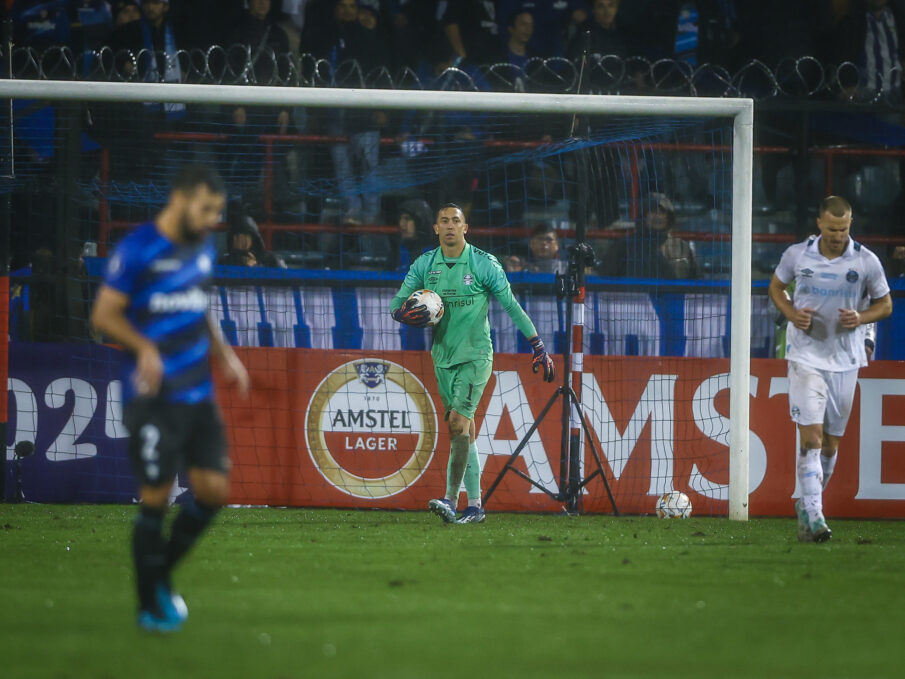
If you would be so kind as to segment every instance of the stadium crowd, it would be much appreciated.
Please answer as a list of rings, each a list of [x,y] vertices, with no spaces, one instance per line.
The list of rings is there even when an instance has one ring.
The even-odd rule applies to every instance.
[[[183,53],[220,46],[225,68],[253,83],[268,83],[287,62],[259,55],[312,55],[315,70],[325,66],[335,86],[360,85],[364,77],[407,70],[424,86],[450,89],[450,73],[461,74],[477,89],[500,89],[486,65],[504,63],[524,72],[532,58],[620,58],[640,91],[650,73],[632,72],[632,64],[649,64],[659,59],[712,64],[730,71],[756,59],[775,70],[790,59],[813,57],[826,64],[854,63],[859,77],[845,86],[862,92],[883,91],[894,105],[901,101],[901,60],[905,44],[897,35],[905,20],[905,0],[762,0],[756,3],[737,0],[211,0],[8,0],[16,45],[40,50],[67,45],[75,54],[109,48],[118,74],[134,80],[173,82],[185,81]],[[327,266],[400,269],[431,239],[427,206],[453,199],[472,205],[476,176],[462,171],[413,195],[388,196],[375,187],[380,169],[401,159],[411,175],[425,168],[422,139],[449,136],[464,156],[482,139],[529,138],[541,141],[567,137],[566,130],[523,124],[516,134],[469,115],[366,112],[243,107],[213,110],[169,104],[95,107],[92,133],[110,152],[113,179],[146,181],[172,152],[152,139],[156,132],[196,130],[206,124],[228,131],[229,155],[215,161],[231,188],[240,187],[228,220],[232,228],[223,262],[250,264],[280,261],[265,253],[254,219],[264,219],[261,180],[266,159],[259,134],[319,135],[344,140],[319,149],[307,143],[273,143],[273,180],[269,187],[275,220],[343,224],[343,233],[277,234],[275,246],[288,251],[320,251]],[[677,209],[688,196],[651,192],[636,223],[626,225],[624,205],[602,205],[593,219],[597,228],[633,228],[630,238],[602,242],[600,257],[606,271],[620,275],[658,275],[677,279],[704,274],[687,242],[675,237]],[[531,237],[507,246],[506,266],[512,271],[559,271],[564,250],[551,220],[537,221],[526,204],[507,213],[505,223],[524,227]],[[780,159],[765,158],[761,175],[762,203],[769,206],[783,190]],[[758,142],[792,145],[786,119],[761,117]],[[316,175],[333,182],[334,200],[314,199],[299,190],[300,178]],[[399,232],[391,236],[356,233],[356,225],[399,223]],[[649,249],[648,262],[664,262],[656,271],[630,271],[626,263]],[[905,251],[890,248],[886,261],[892,272],[905,260]],[[492,206],[487,204],[482,222],[497,225]],[[893,162],[894,193],[899,193],[901,173]],[[520,180],[527,187],[536,182],[529,167]],[[886,113],[884,120],[897,128],[899,113]],[[388,137],[399,141],[390,150],[380,143]],[[517,76],[502,85],[519,89]],[[574,209],[566,209],[566,219],[574,219]],[[873,230],[889,235],[889,226]]]
[[[830,63],[850,61],[881,72],[884,60],[897,61],[903,47],[897,36],[905,11],[903,0],[819,0],[743,2],[736,0],[384,0],[93,0],[6,0],[14,22],[16,45],[39,47],[67,45],[78,51],[109,47],[137,49],[150,45],[159,51],[205,49],[215,45],[248,44],[255,50],[267,45],[276,51],[305,52],[335,61],[354,53],[369,65],[417,67],[450,51],[454,59],[478,65],[506,61],[521,65],[530,57],[578,56],[586,46],[584,34],[589,31],[591,53],[652,58],[674,57],[731,66],[756,58],[772,67],[785,58],[808,55]],[[864,48],[870,40],[874,55]]]

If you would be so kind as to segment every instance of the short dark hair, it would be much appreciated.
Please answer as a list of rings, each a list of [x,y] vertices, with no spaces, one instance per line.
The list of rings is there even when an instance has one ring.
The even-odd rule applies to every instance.
[[[823,199],[819,205],[818,216],[821,216],[827,213],[835,217],[843,217],[847,214],[851,214],[852,208],[849,202],[845,199],[839,196],[832,195]]]
[[[448,202],[439,207],[436,214],[436,218],[439,219],[440,212],[446,209],[454,209],[459,210],[462,214],[464,219],[465,215],[464,210],[458,205],[452,202]]]
[[[523,14],[528,14],[532,16],[532,19],[534,19],[533,13],[527,8],[522,7],[510,15],[507,26],[514,27],[516,22],[517,17]]]
[[[188,194],[193,193],[199,186],[206,186],[211,193],[218,195],[226,195],[227,191],[223,180],[217,171],[204,165],[185,165],[178,171],[173,179],[171,187],[172,191],[177,191]]]
[[[550,224],[546,223],[537,223],[532,229],[530,233],[531,238],[548,233],[552,233],[556,234],[556,230]]]

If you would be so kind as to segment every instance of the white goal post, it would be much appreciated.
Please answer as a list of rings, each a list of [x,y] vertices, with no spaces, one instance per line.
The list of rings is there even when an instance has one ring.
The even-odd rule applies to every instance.
[[[428,109],[483,112],[642,116],[646,117],[669,116],[733,119],[733,143],[731,257],[729,492],[729,519],[748,520],[751,291],[753,120],[753,101],[749,99],[469,92],[225,86],[153,83],[120,83],[2,80],[0,86],[1,98],[59,101],[147,102],[163,103],[301,106],[320,108]]]

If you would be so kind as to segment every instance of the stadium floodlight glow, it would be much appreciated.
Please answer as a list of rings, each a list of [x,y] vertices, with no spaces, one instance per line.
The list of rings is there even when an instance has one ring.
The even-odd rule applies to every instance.
[[[0,97],[52,101],[138,102],[269,106],[325,108],[361,108],[395,110],[425,110],[602,116],[721,118],[733,120],[732,148],[731,263],[729,489],[729,518],[746,521],[748,515],[749,411],[751,324],[751,241],[753,130],[753,102],[749,99],[507,93],[440,91],[362,90],[353,89],[226,86],[152,83],[120,83],[0,80]]]

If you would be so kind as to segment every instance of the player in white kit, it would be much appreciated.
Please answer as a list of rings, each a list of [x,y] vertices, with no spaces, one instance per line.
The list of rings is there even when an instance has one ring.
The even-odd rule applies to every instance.
[[[768,287],[771,299],[788,321],[786,357],[789,362],[789,401],[792,420],[798,425],[801,447],[797,462],[797,473],[802,496],[795,504],[799,522],[799,539],[824,542],[832,536],[823,514],[822,493],[833,472],[839,444],[850,415],[859,368],[868,364],[865,346],[867,326],[889,316],[892,311],[890,291],[881,263],[875,254],[849,237],[853,210],[844,198],[830,195],[819,206],[817,223],[820,234],[787,248]],[[785,288],[795,282],[794,298],[790,299]]]

